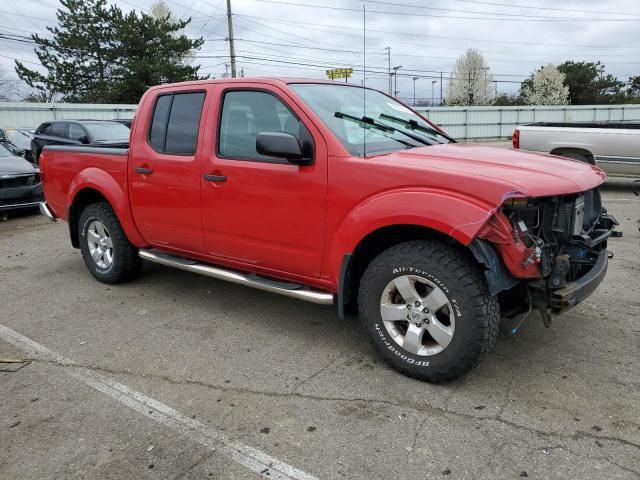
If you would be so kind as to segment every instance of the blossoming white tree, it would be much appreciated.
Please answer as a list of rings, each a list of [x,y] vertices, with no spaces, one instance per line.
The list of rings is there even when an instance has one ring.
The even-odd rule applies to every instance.
[[[527,81],[523,82],[522,92],[522,96],[526,104],[531,105],[564,105],[568,104],[569,94],[569,87],[564,84],[565,80],[565,75],[552,64],[539,68]]]
[[[469,48],[456,62],[452,77],[449,83],[449,88],[447,104],[452,105],[486,105],[491,104],[496,94],[495,84],[488,65],[483,56],[477,49]]]

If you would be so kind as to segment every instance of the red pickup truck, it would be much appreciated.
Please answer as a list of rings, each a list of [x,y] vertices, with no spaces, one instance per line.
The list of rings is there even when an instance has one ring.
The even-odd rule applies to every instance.
[[[152,87],[142,98],[132,125],[129,148],[47,146],[39,160],[46,200],[40,207],[45,216],[67,220],[73,247],[80,248],[89,272],[102,283],[129,281],[140,272],[142,259],[320,304],[336,304],[341,319],[358,315],[382,356],[400,372],[428,381],[445,381],[467,373],[494,344],[501,321],[515,331],[531,312],[538,313],[548,327],[551,318],[589,296],[606,275],[608,260],[606,245],[617,223],[602,207],[598,187],[607,178],[598,167],[557,157],[457,143],[436,126],[395,99],[371,89],[317,80],[245,79],[200,81]]]

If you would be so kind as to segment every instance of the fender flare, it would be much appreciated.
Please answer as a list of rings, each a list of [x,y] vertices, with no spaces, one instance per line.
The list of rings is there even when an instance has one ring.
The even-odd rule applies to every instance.
[[[93,167],[89,167],[77,173],[69,185],[69,190],[67,198],[67,204],[70,211],[79,193],[88,189],[93,190],[101,194],[108,202],[114,210],[120,222],[125,233],[132,244],[139,247],[147,245],[147,243],[138,230],[134,221],[128,200],[128,192],[123,189],[113,177],[112,175],[99,168]],[[71,229],[72,222],[70,220],[69,224]],[[72,220],[70,214],[68,219]]]
[[[485,223],[496,211],[499,205],[494,205],[450,191],[424,188],[408,188],[382,192],[361,202],[345,216],[338,227],[331,243],[328,248],[325,276],[340,289],[340,272],[344,254],[353,253],[362,240],[372,233],[382,228],[397,225],[412,225],[434,230],[454,239],[463,245],[468,246]]]

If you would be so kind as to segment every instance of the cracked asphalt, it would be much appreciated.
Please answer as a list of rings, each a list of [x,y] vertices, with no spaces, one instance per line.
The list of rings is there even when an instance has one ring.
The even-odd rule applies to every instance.
[[[241,443],[257,449],[321,479],[494,479],[499,478],[580,479],[640,479],[640,233],[640,200],[623,187],[604,192],[604,205],[620,220],[624,238],[609,241],[614,256],[605,281],[590,299],[557,319],[549,330],[539,320],[528,322],[519,336],[499,339],[496,349],[469,376],[446,385],[431,385],[400,376],[379,360],[356,322],[339,322],[334,310],[150,264],[137,282],[111,287],[97,283],[86,270],[80,256],[69,244],[66,223],[52,224],[40,216],[25,215],[0,223],[0,323],[73,361],[72,365],[34,359],[16,372],[0,372],[0,479],[60,478],[192,478],[245,479],[259,476],[228,458],[150,419],[66,374],[72,369],[86,367],[163,403]],[[0,339],[0,358],[25,359],[25,352]]]

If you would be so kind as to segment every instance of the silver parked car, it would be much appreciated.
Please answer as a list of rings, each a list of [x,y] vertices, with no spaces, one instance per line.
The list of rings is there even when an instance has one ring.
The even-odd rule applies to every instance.
[[[513,136],[513,146],[520,149],[553,154],[575,159],[596,165],[604,170],[609,176],[640,177],[640,123],[602,123],[594,122],[550,123],[542,122],[519,126],[515,130]]]

